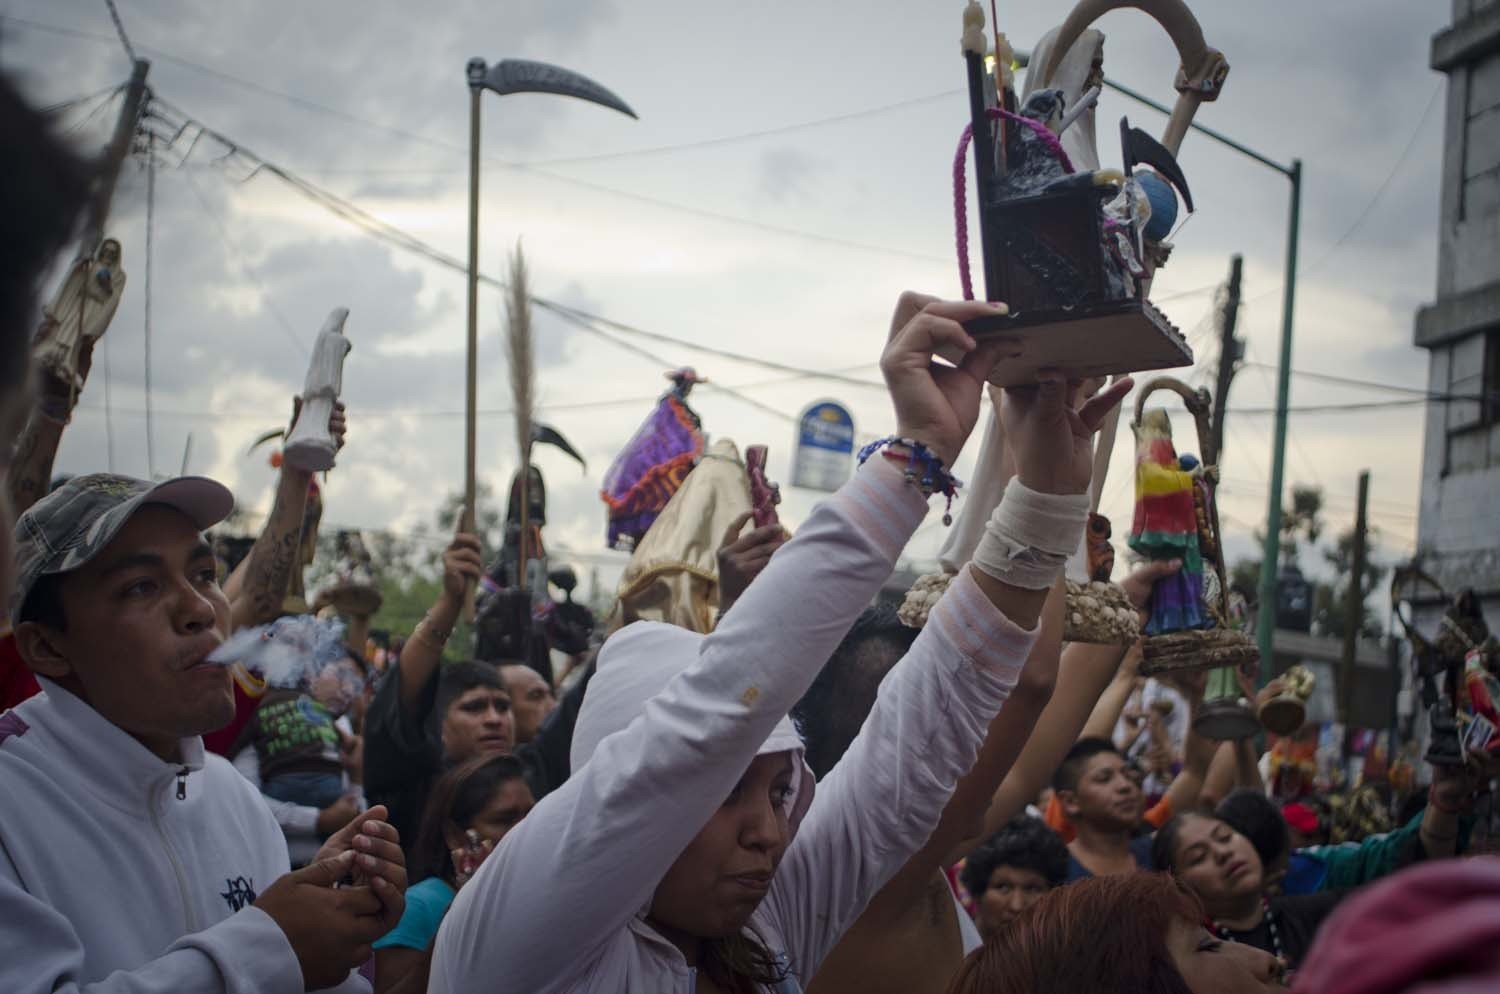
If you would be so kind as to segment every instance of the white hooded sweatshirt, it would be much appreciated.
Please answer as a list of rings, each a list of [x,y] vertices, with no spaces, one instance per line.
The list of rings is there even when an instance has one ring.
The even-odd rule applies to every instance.
[[[455,899],[436,940],[428,994],[692,994],[697,978],[681,953],[646,920],[654,891],[669,868],[722,803],[757,754],[801,749],[786,716],[883,582],[926,511],[927,502],[887,460],[876,458],[815,512],[708,637],[653,623],[632,624],[606,643],[578,721],[571,779],[543,800],[507,837]],[[799,992],[871,898],[929,837],[959,778],[971,768],[989,724],[1013,688],[1034,638],[997,612],[965,570],[939,603],[912,649],[885,679],[871,714],[844,758],[812,794],[812,777],[803,767],[788,814],[793,836],[764,901],[750,919],[755,931],[790,970],[775,994]]]
[[[222,757],[206,755],[200,737],[181,740],[182,763],[168,764],[71,693],[43,678],[43,692],[0,716],[0,985],[4,994],[295,994],[304,991],[301,969],[286,936],[269,916],[251,905],[258,892],[289,871],[287,851],[280,830],[260,796]],[[353,973],[337,991],[368,991],[368,984]]]

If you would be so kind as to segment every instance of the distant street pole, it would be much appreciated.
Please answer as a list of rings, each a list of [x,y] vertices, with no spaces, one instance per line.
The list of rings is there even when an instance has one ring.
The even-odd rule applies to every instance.
[[[1302,182],[1302,163],[1300,158],[1285,166],[1211,128],[1194,122],[1190,128],[1284,175],[1291,183],[1290,207],[1283,293],[1282,322],[1278,369],[1276,412],[1269,499],[1258,597],[1257,638],[1261,660],[1260,682],[1265,685],[1273,676],[1273,645],[1276,620],[1276,577],[1278,569],[1279,540],[1290,378]],[[1106,77],[1102,84],[1170,117],[1170,108]]]
[[[1367,469],[1359,475],[1356,517],[1353,536],[1352,560],[1347,598],[1346,623],[1337,685],[1339,721],[1348,728],[1352,708],[1357,642],[1363,619],[1363,583],[1366,564],[1367,522],[1367,508],[1370,474]]]
[[[1277,605],[1276,596],[1283,485],[1291,364],[1302,174],[1302,160],[1294,159],[1287,174],[1291,182],[1291,198],[1283,293],[1282,329],[1278,362],[1276,409],[1269,497],[1258,600],[1257,639],[1261,655],[1261,683],[1269,682],[1273,674],[1272,658]]]
[[[1231,267],[1222,319],[1219,360],[1213,402],[1211,429],[1219,467],[1223,467],[1224,427],[1228,393],[1238,362],[1243,357],[1243,342],[1235,337],[1241,294],[1242,255],[1236,254],[1231,257]]]
[[[146,80],[150,65],[148,60],[136,59],[133,63],[131,76],[127,84],[123,102],[110,142],[106,148],[93,197],[88,206],[78,253],[79,258],[90,256],[102,242],[119,174],[142,116],[148,95]],[[110,393],[110,372],[107,344],[102,344],[101,363],[104,388],[104,396],[107,469],[114,473],[115,465]]]
[[[131,76],[127,84],[123,104],[109,144],[106,149],[93,198],[89,205],[82,235],[83,253],[91,253],[102,239],[119,173],[128,154],[148,95],[146,80],[150,65],[149,60],[137,59],[133,65]]]

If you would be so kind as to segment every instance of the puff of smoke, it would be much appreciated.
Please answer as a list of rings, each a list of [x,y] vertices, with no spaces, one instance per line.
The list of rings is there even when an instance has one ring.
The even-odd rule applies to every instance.
[[[343,623],[336,620],[321,620],[310,615],[282,617],[268,624],[241,630],[233,634],[207,657],[207,661],[224,665],[241,664],[272,686],[307,690],[325,667],[342,659],[346,654]]]

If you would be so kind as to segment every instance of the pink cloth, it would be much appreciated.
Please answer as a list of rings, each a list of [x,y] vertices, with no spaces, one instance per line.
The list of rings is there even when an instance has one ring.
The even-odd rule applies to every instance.
[[[1302,994],[1493,994],[1500,989],[1500,857],[1434,861],[1403,871],[1350,897],[1321,928],[1314,945],[1296,976],[1293,990]]]

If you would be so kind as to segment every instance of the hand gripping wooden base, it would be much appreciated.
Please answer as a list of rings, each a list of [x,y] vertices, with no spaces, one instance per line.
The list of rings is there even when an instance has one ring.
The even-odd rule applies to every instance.
[[[1147,300],[1131,299],[1070,309],[1056,309],[989,316],[964,322],[964,327],[979,341],[1003,340],[1017,345],[1021,355],[999,363],[989,381],[1001,387],[1035,383],[1039,369],[1057,369],[1072,379],[1191,366],[1194,354],[1178,329]],[[958,356],[944,356],[955,362]]]

